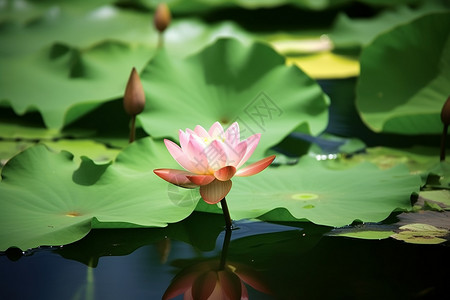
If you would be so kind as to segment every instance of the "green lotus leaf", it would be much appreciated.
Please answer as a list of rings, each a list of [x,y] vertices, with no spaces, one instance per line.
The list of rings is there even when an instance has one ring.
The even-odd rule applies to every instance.
[[[102,103],[122,96],[130,71],[133,66],[140,70],[154,55],[158,39],[156,30],[151,27],[152,14],[108,6],[81,5],[81,8],[71,5],[56,4],[43,10],[34,19],[23,24],[13,19],[7,22],[0,32],[0,63],[3,71],[0,75],[0,106],[11,106],[16,114],[21,115],[30,111],[37,111],[41,114],[47,128],[59,129],[99,106]],[[183,20],[174,22],[165,33],[165,46],[171,55],[186,56],[197,51],[220,36],[234,36],[245,39],[249,36],[232,23],[225,22],[211,27],[197,20]]]
[[[247,178],[236,178],[233,182],[233,187],[227,197],[228,206],[233,219],[252,218],[260,217],[264,220],[279,221],[302,220],[306,219],[316,224],[338,227],[350,224],[356,220],[364,222],[378,222],[384,220],[395,210],[407,210],[411,208],[410,197],[413,192],[418,192],[421,184],[419,176],[411,175],[405,166],[399,166],[386,170],[381,170],[374,165],[367,163],[362,163],[349,169],[341,170],[328,169],[323,163],[308,157],[303,157],[296,166],[282,166],[265,170],[261,173]],[[199,205],[197,209],[204,207]]]
[[[240,0],[170,0],[167,2],[171,10],[176,13],[197,13],[200,11],[207,11],[220,8],[224,9],[225,8],[238,7],[246,9],[272,8],[284,5],[293,5],[304,9],[315,10],[324,10],[336,6],[350,2],[350,0],[258,0],[256,1]],[[138,2],[150,8],[155,8],[159,1],[147,0],[138,0]]]
[[[403,164],[407,166],[412,174],[416,174],[420,175],[424,185],[429,177],[429,173],[436,169],[439,159],[439,149],[437,148],[418,146],[409,148],[399,149],[384,147],[379,147],[367,148],[364,153],[356,154],[348,158],[342,158],[339,160],[329,162],[329,167],[340,169],[366,161],[375,164],[382,169],[388,169],[398,165]]]
[[[246,47],[235,39],[221,39],[199,53],[182,60],[171,57],[165,52],[160,52],[145,69],[141,76],[148,101],[145,111],[137,117],[145,132],[155,137],[169,137],[178,139],[178,129],[193,128],[198,124],[206,128],[219,121],[226,127],[235,121],[239,122],[242,137],[247,137],[254,133],[263,133],[257,149],[260,153],[278,143],[297,127],[316,135],[325,128],[327,121],[327,99],[317,84],[296,67],[285,67],[283,58],[268,46],[256,43]]]
[[[172,167],[176,164],[161,142],[153,142],[149,137],[134,143],[119,154],[113,165],[97,165],[87,158],[83,159],[81,165],[75,163],[70,153],[66,152],[55,154],[42,145],[29,148],[9,161],[2,171],[3,179],[0,183],[0,207],[0,251],[13,246],[25,249],[42,245],[60,245],[70,243],[80,239],[88,233],[91,228],[161,227],[185,218],[192,212],[199,198],[197,190],[188,190],[169,185],[153,174],[152,169],[162,167]]]
[[[435,210],[439,211],[446,210],[450,210],[450,190],[432,190],[428,191],[420,191],[418,199],[415,205],[421,207]]]
[[[120,97],[123,93],[132,66],[142,67],[149,58],[148,48],[141,46],[132,46],[119,42],[109,41],[81,51],[62,44],[57,44],[32,54],[21,56],[17,59],[10,59],[6,56],[1,58],[0,62],[5,70],[0,77],[0,99],[11,106],[17,114],[21,115],[30,110],[38,110],[42,115],[45,125],[50,128],[57,129],[69,123],[108,100]],[[24,84],[28,88],[23,88]]]
[[[359,2],[361,2],[369,4],[375,6],[392,6],[400,4],[416,4],[422,2],[421,0],[359,0]]]
[[[393,230],[393,226],[386,225],[372,224],[364,224],[364,225],[344,227],[342,228],[337,228],[326,235],[330,236],[343,237],[347,237],[361,239],[375,240],[386,239],[395,233]]]
[[[77,11],[90,9],[112,3],[114,1],[108,0],[86,0],[70,1],[48,0],[45,1],[25,0],[18,1],[3,2],[0,12],[0,23],[14,23],[26,26],[26,25],[40,20],[45,13],[52,10],[58,10],[54,7]],[[57,12],[54,12],[55,15]]]
[[[157,39],[155,30],[150,26],[151,18],[150,14],[141,12],[120,9],[116,7],[99,3],[95,6],[77,6],[58,3],[51,6],[28,22],[21,24],[12,18],[2,29],[0,36],[0,53],[10,59],[39,51],[56,43],[80,50],[87,49],[105,41],[119,41],[126,44],[156,45]]]
[[[426,187],[428,188],[441,189],[450,189],[450,162],[444,161],[440,161],[442,162],[438,163],[432,168],[431,169],[427,179],[426,180]]]
[[[405,25],[397,27],[391,31],[379,36],[373,43],[364,49],[361,56],[361,75],[357,87],[357,96],[356,103],[363,121],[371,128],[376,131],[415,135],[420,134],[436,134],[442,132],[442,125],[440,119],[440,113],[443,105],[449,94],[450,78],[450,19],[450,13],[437,13],[425,16]]]
[[[415,223],[413,224],[405,225],[399,228],[400,231],[392,236],[395,239],[404,241],[408,243],[419,244],[438,244],[448,241],[444,238],[449,234],[449,231],[444,229],[437,228],[431,225],[425,224]]]
[[[336,48],[362,47],[369,44],[379,35],[400,25],[411,21],[429,13],[442,11],[449,8],[445,4],[440,1],[426,1],[420,5],[414,8],[404,5],[397,5],[390,9],[386,9],[376,16],[371,18],[355,19],[351,19],[345,13],[340,13],[337,18],[329,35]],[[392,4],[393,1],[388,1]]]
[[[62,140],[54,141],[47,141],[41,142],[45,145],[51,150],[58,152],[64,150],[72,153],[75,157],[79,157],[86,156],[97,163],[102,163],[114,160],[118,154],[120,150],[106,147],[105,145],[91,140],[82,139],[70,140],[66,140]]]
[[[82,156],[87,156],[97,163],[106,163],[112,160],[116,157],[120,150],[115,148],[109,148],[102,144],[91,140],[81,139],[76,139],[74,140],[42,141],[39,143],[46,145],[51,150],[58,152],[62,150],[65,150],[74,154],[76,163],[79,163]],[[15,141],[9,140],[0,141],[0,167],[6,163],[10,159],[19,153],[36,144],[34,141],[22,140]]]
[[[0,143],[0,171],[2,170],[1,169],[7,162],[10,159],[14,156],[23,151],[29,147],[35,144],[35,143],[28,141],[9,141],[1,140]]]

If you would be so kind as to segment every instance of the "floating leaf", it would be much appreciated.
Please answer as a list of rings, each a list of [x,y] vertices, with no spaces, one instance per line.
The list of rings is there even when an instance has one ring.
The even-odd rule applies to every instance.
[[[123,94],[129,72],[132,66],[142,67],[149,58],[148,48],[140,46],[130,46],[120,42],[106,42],[82,51],[59,44],[32,54],[14,59],[5,58],[0,60],[4,70],[9,70],[0,77],[0,99],[12,106],[15,112],[20,115],[32,109],[40,112],[47,127],[57,129],[71,122],[87,112],[97,107],[103,102],[119,97]],[[24,83],[28,88],[23,88]],[[53,56],[49,55],[56,52]]]
[[[430,173],[426,181],[426,187],[429,188],[450,189],[450,163],[446,161],[441,161],[440,163],[436,164],[430,169]]]
[[[290,4],[304,9],[315,10],[322,10],[349,2],[351,0],[323,0],[319,1],[303,0],[259,0],[255,1],[241,0],[191,0],[187,1],[172,1],[168,3],[172,11],[179,13],[197,13],[200,11],[216,10],[219,8],[240,7],[246,9],[271,8],[277,7],[283,5],[288,5]],[[137,0],[142,4],[148,7],[155,8],[158,2],[151,0]]]
[[[42,115],[45,124],[48,128],[59,129],[99,106],[103,102],[122,97],[130,70],[135,67],[140,71],[154,54],[157,42],[156,30],[151,27],[151,18],[149,13],[123,9],[108,5],[96,7],[92,5],[79,6],[58,4],[40,11],[33,21],[20,24],[12,20],[7,22],[0,32],[0,63],[3,71],[0,76],[0,106],[11,106],[16,114],[21,115],[30,111],[37,111]],[[226,22],[213,26],[209,26],[197,20],[182,20],[176,22],[165,32],[166,48],[171,55],[186,56],[197,51],[220,36],[236,36],[245,40],[247,35],[234,24]]]
[[[174,186],[170,187],[153,174],[152,169],[160,167],[173,166],[174,162],[162,143],[157,143],[148,138],[136,142],[119,154],[115,163],[109,167],[96,165],[91,161],[85,158],[79,167],[67,151],[56,154],[49,151],[42,145],[30,148],[10,160],[2,172],[3,179],[0,183],[0,205],[2,209],[0,213],[0,251],[13,246],[25,249],[42,245],[62,245],[78,240],[87,234],[91,228],[160,227],[183,219],[191,213],[199,199],[198,191],[178,188]],[[176,189],[176,193],[171,189]]]
[[[360,239],[378,240],[383,239],[389,238],[394,233],[392,226],[385,225],[371,224],[366,224],[354,227],[349,227],[339,228],[335,229],[326,235],[332,236],[343,237],[348,237]]]
[[[305,131],[310,130],[312,134],[317,134],[325,128],[327,120],[327,99],[317,84],[296,67],[285,67],[283,58],[268,46],[257,43],[247,47],[234,39],[221,39],[201,52],[184,60],[175,59],[164,52],[159,53],[146,68],[141,76],[148,101],[145,111],[137,117],[145,131],[154,137],[167,137],[178,138],[178,129],[193,128],[198,124],[208,127],[218,120],[226,127],[235,121],[239,122],[242,136],[247,137],[254,133],[263,133],[257,149],[260,154],[269,147],[278,143],[292,131],[302,125]]]
[[[433,207],[437,210],[441,211],[442,210],[450,210],[450,191],[448,190],[433,190],[429,191],[420,191],[418,199],[415,205],[420,206],[424,206]]]
[[[91,140],[79,139],[74,140],[60,140],[53,142],[47,141],[41,142],[49,148],[57,152],[63,150],[65,150],[71,153],[76,157],[86,156],[98,163],[106,162],[114,160],[118,153],[119,153],[119,149],[114,149],[106,147],[105,145]]]
[[[296,166],[283,166],[268,169],[256,176],[245,178],[239,178],[233,181],[233,187],[227,198],[232,219],[252,218],[260,217],[264,220],[283,221],[308,220],[316,224],[339,227],[350,224],[356,220],[364,222],[378,222],[387,218],[391,212],[398,209],[406,210],[411,208],[410,199],[411,193],[418,191],[421,184],[419,176],[411,175],[405,166],[399,166],[386,170],[380,170],[374,165],[367,163],[363,163],[346,170],[330,170],[323,163],[308,157],[303,157]]]
[[[429,175],[430,171],[434,170],[436,166],[436,163],[439,159],[438,153],[439,149],[435,148],[419,146],[403,149],[397,149],[386,147],[381,147],[367,148],[364,153],[356,154],[348,158],[342,158],[335,162],[330,162],[330,167],[337,168],[344,168],[347,166],[356,164],[367,161],[377,165],[380,169],[388,169],[398,165],[406,165],[412,174],[417,174],[421,176],[423,184],[425,184]]]
[[[375,131],[380,131],[414,135],[421,134],[441,133],[442,129],[440,118],[441,109],[449,94],[450,78],[450,28],[450,13],[436,13],[425,16],[405,25],[396,28],[380,36],[364,49],[361,56],[361,74],[357,89],[357,98],[356,103],[364,122]]]
[[[351,19],[345,13],[340,13],[337,17],[329,36],[337,48],[362,47],[370,44],[377,36],[402,24],[409,22],[422,16],[433,12],[437,12],[445,10],[446,6],[438,1],[433,1],[427,0],[419,6],[414,8],[404,5],[398,5],[384,11],[372,18]]]
[[[314,38],[303,36],[288,36],[283,35],[273,37],[269,36],[266,38],[277,52],[285,56],[287,65],[295,65],[302,69],[307,74],[311,77],[316,79],[343,78],[353,77],[359,75],[359,61],[354,57],[340,55],[332,52],[333,44],[327,36],[323,35]]]
[[[446,211],[434,211],[429,210],[425,211],[421,211],[412,213],[401,213],[396,217],[400,220],[395,225],[399,226],[399,229],[396,234],[392,236],[393,238],[403,240],[409,243],[432,244],[442,243],[450,239],[450,212]]]
[[[399,228],[401,231],[391,236],[396,239],[404,241],[409,243],[418,244],[439,244],[448,241],[444,237],[450,233],[448,230],[442,229],[437,228],[431,225],[425,224],[415,223],[413,224],[405,225]]]
[[[307,74],[313,78],[317,79],[344,78],[358,76],[360,72],[360,68],[359,61],[354,58],[337,54],[330,52],[322,52],[317,54],[302,56],[287,56],[287,64],[289,65],[293,64],[299,67]]]
[[[10,158],[23,151],[34,144],[33,142],[25,141],[0,141],[0,170],[7,162]]]

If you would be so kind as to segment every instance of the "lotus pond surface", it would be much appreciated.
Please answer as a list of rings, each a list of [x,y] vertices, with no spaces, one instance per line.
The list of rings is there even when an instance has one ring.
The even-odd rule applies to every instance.
[[[240,279],[245,281],[250,299],[414,299],[445,298],[448,292],[448,282],[447,271],[450,266],[447,259],[448,247],[441,245],[414,245],[390,239],[384,240],[365,240],[327,236],[330,228],[305,224],[271,224],[260,222],[238,222],[232,234],[226,257],[227,263],[237,267],[236,272],[242,266],[250,270]],[[70,245],[59,247],[46,247],[28,251],[23,255],[17,251],[11,251],[1,256],[1,294],[3,299],[160,299],[177,273],[190,267],[195,276],[202,263],[211,263],[211,269],[217,268],[221,257],[225,235],[222,217],[198,213],[181,222],[164,229],[113,229],[93,230],[85,239]]]

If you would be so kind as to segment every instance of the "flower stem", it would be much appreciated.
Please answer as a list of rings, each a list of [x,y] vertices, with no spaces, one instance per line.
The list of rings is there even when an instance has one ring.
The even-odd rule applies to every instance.
[[[164,40],[163,33],[161,32],[159,32],[158,35],[157,50],[159,50],[163,48],[164,46]]]
[[[445,154],[446,138],[448,130],[449,124],[444,124],[443,131],[441,138],[441,142],[440,157],[440,161],[445,161],[446,153]]]
[[[136,115],[132,115],[131,118],[130,134],[129,137],[129,143],[132,143],[135,139],[135,129]]]
[[[229,210],[226,201],[225,197],[221,200],[221,204],[223,213],[225,220],[226,230],[229,231],[232,229],[232,222],[230,216]]]

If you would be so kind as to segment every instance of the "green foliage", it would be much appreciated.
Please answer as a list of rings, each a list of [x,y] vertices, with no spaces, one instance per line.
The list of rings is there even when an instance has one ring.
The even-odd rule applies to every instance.
[[[443,104],[449,95],[450,77],[450,13],[437,13],[425,16],[405,25],[396,28],[380,36],[370,45],[363,50],[361,57],[361,76],[357,88],[357,96],[356,103],[362,118],[373,130],[380,131],[414,135],[421,134],[442,133],[442,125],[439,117]]]
[[[325,129],[327,118],[327,98],[316,83],[296,67],[285,67],[283,58],[269,47],[262,44],[245,45],[233,39],[221,39],[201,52],[183,60],[179,60],[169,56],[166,52],[159,53],[141,74],[148,101],[145,111],[137,117],[144,130],[152,136],[178,138],[178,129],[193,128],[198,124],[206,127],[218,120],[226,127],[236,120],[240,123],[241,135],[247,137],[254,133],[263,133],[257,151],[261,153],[279,142],[291,132],[302,125],[303,132],[317,134]]]
[[[8,162],[2,172],[3,179],[0,183],[0,205],[2,209],[0,213],[0,250],[5,250],[9,247],[14,246],[24,249],[45,245],[62,245],[81,239],[92,228],[160,227],[184,219],[192,212],[199,198],[197,190],[187,190],[170,186],[153,174],[152,169],[160,167],[169,167],[175,164],[163,145],[148,138],[131,145],[122,152],[111,166],[97,165],[85,157],[79,166],[72,160],[72,156],[69,152],[52,153],[43,146],[29,148]]]
[[[386,219],[393,210],[406,210],[411,209],[410,198],[412,192],[418,192],[420,185],[420,178],[415,175],[410,175],[408,170],[402,166],[385,170],[381,170],[369,163],[360,164],[349,169],[339,170],[328,169],[323,162],[317,161],[311,158],[303,157],[296,166],[284,166],[269,169],[257,175],[247,178],[236,178],[233,182],[233,187],[227,198],[228,204],[232,218],[236,219],[261,217],[263,220],[282,221],[308,220],[316,224],[338,227],[350,224],[354,221],[371,222],[378,222]]]
[[[442,12],[449,8],[440,1],[426,1],[419,6],[415,7],[404,5],[393,6],[391,9],[384,10],[373,18],[367,18],[353,19],[349,17],[344,13],[340,13],[337,17],[329,36],[338,49],[343,49],[347,48],[368,46],[377,36],[391,30],[396,27],[410,22],[422,16],[435,12]],[[375,3],[380,1],[371,1]],[[391,4],[393,1],[388,0]],[[364,1],[371,2],[369,0]]]
[[[443,242],[449,227],[444,218],[449,207],[448,192],[449,185],[448,162],[437,164],[439,152],[432,148],[395,149],[371,148],[360,154],[367,141],[360,136],[340,138],[322,134],[321,142],[343,142],[336,150],[337,161],[319,162],[308,157],[292,158],[318,150],[294,135],[321,134],[327,128],[329,101],[317,83],[305,73],[321,78],[353,76],[358,73],[357,55],[345,56],[353,50],[362,48],[361,73],[357,88],[357,107],[363,120],[375,131],[415,135],[441,133],[439,114],[450,87],[449,56],[450,16],[442,2],[359,0],[380,12],[371,18],[351,19],[340,13],[332,29],[328,28],[334,12],[318,11],[350,4],[351,0],[329,1],[292,0],[232,1],[168,1],[174,15],[173,22],[164,34],[164,48],[156,52],[157,35],[151,26],[154,1],[48,1],[21,1],[22,6],[7,0],[0,11],[0,166],[4,166],[0,186],[0,251],[14,246],[24,249],[45,245],[63,245],[82,239],[93,228],[162,227],[185,218],[195,209],[203,212],[200,222],[177,224],[141,239],[155,241],[168,236],[187,241],[199,249],[213,249],[224,220],[210,213],[222,213],[221,208],[200,202],[197,189],[187,190],[169,184],[152,174],[154,168],[179,168],[161,141],[144,138],[120,151],[126,142],[127,120],[121,110],[121,100],[131,67],[141,70],[147,100],[146,111],[139,116],[140,136],[177,139],[179,129],[192,128],[198,124],[207,127],[219,120],[225,127],[235,120],[240,123],[242,137],[258,132],[263,135],[253,158],[282,151],[275,162],[282,165],[249,178],[235,178],[227,200],[234,220],[257,218],[267,221],[294,221],[299,225],[301,220],[334,227],[359,222],[377,222],[385,220],[392,212],[410,210],[410,196],[423,185],[432,191],[421,191],[414,208],[422,213],[401,214],[399,218],[409,220],[391,227],[361,226],[330,235],[375,239],[391,236],[395,227],[399,233],[393,237],[410,242],[410,236],[421,235],[419,242]],[[304,9],[317,11],[319,28],[276,28],[266,32],[252,31],[242,19],[284,4],[294,5],[296,14]],[[335,47],[304,53],[305,47],[322,47],[322,34],[330,32]],[[354,99],[352,85],[337,109],[343,113]],[[136,243],[116,249],[119,255],[132,251],[142,243]],[[241,242],[244,249],[259,243],[262,235]],[[76,258],[86,263],[95,263],[101,253]],[[219,8],[231,8],[234,15],[224,22]],[[263,239],[278,247],[279,238],[266,234]],[[284,228],[287,241],[297,235],[298,231]],[[315,236],[314,243],[330,228],[324,228]],[[358,128],[357,113],[349,124]],[[254,40],[270,42],[274,49]],[[101,241],[112,243],[105,233]],[[203,230],[206,223],[214,227],[210,230]],[[398,6],[399,2],[417,6]],[[200,10],[204,20],[196,18]]]

